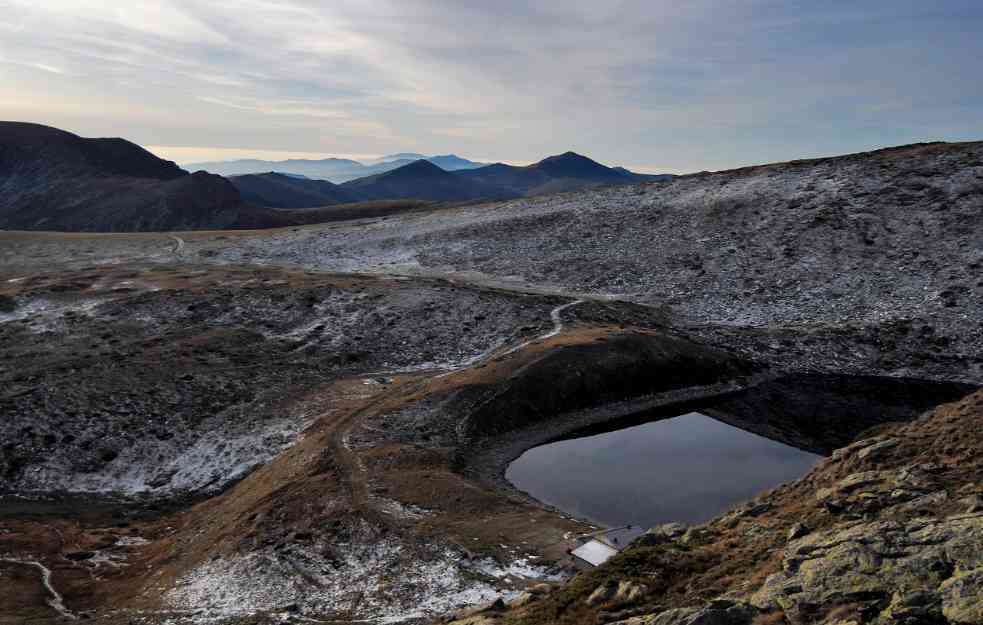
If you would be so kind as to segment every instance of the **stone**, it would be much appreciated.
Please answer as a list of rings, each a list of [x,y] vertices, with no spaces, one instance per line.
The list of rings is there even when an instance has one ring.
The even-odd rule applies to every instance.
[[[613,599],[617,603],[633,603],[639,600],[649,591],[646,585],[626,580],[619,583],[618,587]]]
[[[648,587],[643,584],[636,583],[629,580],[622,580],[616,584],[611,582],[598,586],[588,597],[585,602],[588,606],[596,606],[607,603],[619,604],[634,603],[645,595],[648,591]]]
[[[537,599],[539,596],[528,591],[524,591],[508,602],[508,606],[512,608],[520,607],[528,604]]]
[[[759,613],[757,609],[746,603],[727,600],[715,600],[701,608],[680,608],[668,610],[655,614],[630,618],[611,625],[750,625]]]
[[[687,525],[683,523],[673,522],[652,527],[634,541],[635,545],[649,546],[671,542],[679,538],[685,534],[687,530]]]
[[[966,507],[965,512],[970,514],[975,513],[983,512],[983,496],[978,494],[974,494],[960,499],[959,502]]]
[[[453,617],[455,621],[466,621],[471,624],[469,619],[483,614],[491,612],[500,612],[505,610],[507,606],[502,598],[498,597],[492,601],[467,608],[464,608],[455,612]]]
[[[17,307],[17,302],[13,297],[6,295],[0,295],[0,313],[11,313],[15,311]]]
[[[598,586],[588,597],[585,601],[585,604],[589,606],[596,606],[607,602],[613,597],[618,587],[612,583],[609,583]]]
[[[964,573],[959,573],[943,582],[939,589],[942,596],[942,613],[951,624],[976,624],[983,623],[983,568],[978,568]]]
[[[860,450],[857,454],[858,458],[862,460],[875,460],[886,455],[887,451],[897,446],[900,442],[895,438],[889,438],[875,443]]]
[[[526,591],[536,595],[543,595],[548,594],[553,591],[553,586],[549,584],[545,583],[538,583],[527,588]]]
[[[880,621],[887,623],[936,623],[942,621],[941,599],[938,593],[931,591],[923,590],[909,593],[895,593],[890,604],[880,615]]]
[[[791,541],[802,537],[806,535],[811,532],[811,529],[803,523],[797,523],[788,530],[787,539]]]

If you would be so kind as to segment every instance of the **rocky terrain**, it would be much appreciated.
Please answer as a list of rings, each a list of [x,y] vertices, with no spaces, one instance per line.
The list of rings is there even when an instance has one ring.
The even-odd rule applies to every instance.
[[[452,620],[456,624],[607,623],[625,625],[808,623],[840,624],[857,623],[983,623],[983,481],[983,466],[976,451],[982,442],[983,392],[929,412],[911,424],[893,427],[838,450],[803,479],[778,488],[706,524],[690,527],[675,523],[654,528],[605,565],[579,575],[559,589],[545,595],[527,594],[507,606],[492,606]]]
[[[983,373],[979,269],[983,204],[983,144],[924,145],[475,206],[428,208],[337,223],[256,231],[91,234],[0,231],[0,623],[50,623],[79,618],[109,625],[260,624],[286,622],[618,623],[628,625],[695,623],[979,623],[982,473],[978,459]],[[671,416],[695,406],[721,420],[829,456],[812,473],[698,527],[659,526],[602,567],[578,573],[567,553],[577,537],[597,529],[517,492],[502,478],[506,464],[531,446],[588,428]]]

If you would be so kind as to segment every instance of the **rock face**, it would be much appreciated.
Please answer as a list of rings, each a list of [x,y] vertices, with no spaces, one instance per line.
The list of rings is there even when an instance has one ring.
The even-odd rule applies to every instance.
[[[794,540],[785,549],[782,572],[769,577],[764,586],[752,596],[753,603],[760,608],[782,608],[786,613],[805,614],[813,606],[843,602],[885,602],[918,594],[926,605],[936,606],[935,617],[945,616],[951,623],[978,623],[981,612],[977,608],[983,601],[983,514],[955,515],[943,520],[917,519],[906,522],[886,521],[856,522]]]

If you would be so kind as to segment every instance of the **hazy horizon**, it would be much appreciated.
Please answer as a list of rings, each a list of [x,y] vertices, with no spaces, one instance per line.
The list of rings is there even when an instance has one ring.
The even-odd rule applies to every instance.
[[[401,151],[458,155],[478,161],[528,163],[568,150],[643,172],[684,172],[830,155],[930,140],[963,141],[981,138],[983,82],[978,79],[978,59],[983,57],[983,4],[962,0],[927,3],[896,1],[810,3],[751,0],[723,4],[706,1],[519,3],[337,2],[328,7],[307,0],[194,3],[172,0],[139,3],[0,0],[6,18],[0,26],[0,118],[44,123],[86,136],[122,136],[180,164],[237,158],[370,157]]]

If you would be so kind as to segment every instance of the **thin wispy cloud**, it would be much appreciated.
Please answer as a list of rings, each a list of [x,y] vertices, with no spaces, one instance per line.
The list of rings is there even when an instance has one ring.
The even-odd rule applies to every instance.
[[[0,117],[49,123],[89,136],[118,135],[149,145],[302,153],[377,154],[406,150],[524,161],[573,148],[610,163],[685,170],[722,167],[923,140],[979,138],[983,117],[977,60],[983,57],[983,8],[977,2],[952,0],[932,3],[898,1],[805,3],[752,0],[737,2],[562,2],[312,1],[124,2],[0,0]]]

